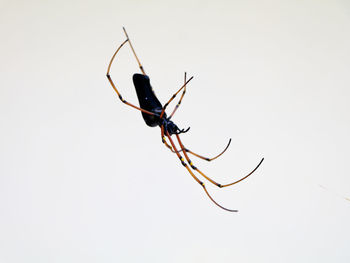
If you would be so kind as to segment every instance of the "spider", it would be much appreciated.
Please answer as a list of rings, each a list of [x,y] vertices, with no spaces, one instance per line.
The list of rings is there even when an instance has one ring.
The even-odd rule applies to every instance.
[[[106,75],[112,87],[115,91],[122,102],[127,105],[140,111],[146,124],[151,127],[159,126],[161,131],[161,139],[163,143],[171,152],[176,154],[181,163],[199,185],[201,185],[203,189],[212,202],[222,209],[232,212],[238,212],[238,210],[227,209],[216,202],[209,193],[204,183],[196,176],[194,172],[198,173],[211,183],[221,188],[230,186],[242,181],[255,172],[264,160],[264,158],[262,158],[258,165],[247,175],[238,180],[228,184],[220,184],[210,178],[206,175],[193,164],[189,157],[189,154],[204,160],[209,161],[215,160],[223,154],[228,148],[231,142],[231,138],[224,150],[218,155],[212,158],[204,157],[192,151],[185,147],[180,138],[180,134],[187,132],[190,128],[184,129],[179,129],[178,127],[171,119],[181,103],[186,91],[186,85],[194,78],[192,77],[187,80],[186,71],[184,77],[184,83],[163,107],[157,98],[150,84],[150,79],[146,74],[144,69],[135,51],[128,35],[124,27],[123,28],[126,38],[126,40],[117,48],[110,61]],[[140,107],[134,105],[125,100],[117,88],[110,75],[110,69],[118,51],[128,42],[137,62],[142,74],[137,73],[133,75],[133,81],[139,102]],[[177,104],[170,115],[168,116],[165,111],[169,104],[182,90],[182,94]],[[181,150],[178,150],[172,138],[173,134],[175,137]],[[170,144],[167,142],[167,138]],[[186,163],[183,157],[185,157]]]

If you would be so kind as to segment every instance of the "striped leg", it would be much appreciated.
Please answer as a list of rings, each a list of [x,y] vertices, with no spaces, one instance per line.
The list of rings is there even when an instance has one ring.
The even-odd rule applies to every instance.
[[[165,112],[166,107],[168,106],[170,102],[174,99],[179,92],[186,87],[186,85],[193,79],[193,75],[191,78],[184,83],[184,85],[182,85],[180,89],[174,94],[173,95],[167,103],[163,106],[162,111],[160,115],[160,118],[162,118],[162,117]]]
[[[161,133],[162,143],[165,144],[166,147],[170,149],[173,153],[176,153],[171,146],[167,143],[166,138],[164,132],[164,126],[161,126]],[[178,150],[180,151],[176,151],[178,152],[182,152],[182,150]]]
[[[140,61],[137,56],[135,51],[132,45],[129,37],[124,27],[123,26],[123,30],[126,36],[132,51],[136,59],[140,69],[142,71],[143,75],[147,75],[146,74],[143,67],[140,62]]]
[[[178,152],[182,152],[183,151],[187,153],[189,153],[197,157],[207,161],[211,161],[214,160],[219,157],[226,151],[230,144],[231,140],[232,139],[230,139],[228,144],[222,152],[216,156],[212,158],[202,157],[204,156],[199,155],[184,147],[184,148],[178,151]],[[164,143],[168,149],[169,148],[174,154],[175,152],[171,146],[167,143],[164,131],[164,126],[161,126],[161,135],[162,143]]]
[[[206,179],[215,185],[221,188],[233,185],[245,179],[255,172],[261,164],[263,162],[264,158],[262,158],[262,159],[258,165],[256,166],[254,170],[244,177],[232,183],[227,184],[223,185],[216,182],[207,176],[195,166],[194,166],[192,162],[189,158],[178,134],[176,134],[177,139],[187,161],[193,170],[197,171],[199,173]]]
[[[162,124],[161,129],[161,135],[162,141],[165,145],[166,147],[170,149],[174,154],[175,152],[172,148],[166,141],[165,135],[164,132],[164,127]]]
[[[151,112],[143,109],[132,104],[124,100],[113,81],[110,75],[110,72],[111,66],[115,57],[124,44],[129,41],[130,44],[129,38],[121,44],[113,55],[110,61],[106,75],[112,87],[115,91],[117,94],[119,98],[123,103],[132,107],[145,113],[152,115],[158,115],[156,114]]]
[[[216,159],[222,155],[228,148],[231,142],[231,137],[227,145],[223,151],[219,154],[216,156],[212,158],[210,158],[204,157],[198,154],[197,154],[186,148],[185,147],[183,148],[186,153],[189,153],[197,157],[207,161],[211,161]]]
[[[180,154],[177,150],[175,145],[168,132],[166,132],[166,134],[176,154],[180,160],[182,164],[188,171],[191,175],[203,188],[203,189],[212,202],[221,208],[228,211],[233,212],[238,212],[238,210],[234,210],[228,209],[220,205],[211,197],[206,188],[203,182],[198,179],[194,174],[192,171],[184,161],[183,157]]]
[[[178,103],[175,107],[169,118],[169,120],[170,120],[180,105],[184,96],[186,92],[186,71],[184,74],[184,80],[185,86],[182,94]]]

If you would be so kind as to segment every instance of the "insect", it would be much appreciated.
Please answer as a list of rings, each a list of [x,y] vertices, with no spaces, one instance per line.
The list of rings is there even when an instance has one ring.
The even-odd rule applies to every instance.
[[[227,149],[231,142],[231,138],[224,150],[218,155],[212,158],[204,157],[192,151],[185,147],[180,138],[180,134],[187,132],[190,128],[184,129],[179,129],[178,127],[171,119],[176,111],[179,107],[185,94],[187,85],[194,77],[187,79],[186,72],[184,78],[184,83],[163,106],[156,96],[150,84],[150,78],[146,75],[145,71],[138,58],[128,35],[124,27],[123,28],[126,38],[126,40],[117,48],[110,61],[106,75],[112,87],[115,91],[122,102],[127,105],[140,111],[145,122],[148,126],[153,127],[159,126],[161,133],[161,139],[164,145],[169,148],[171,152],[176,154],[180,161],[197,183],[201,185],[203,189],[212,202],[223,209],[232,212],[237,212],[238,210],[227,209],[216,202],[209,193],[204,183],[196,176],[195,172],[198,173],[211,183],[221,188],[230,186],[242,181],[255,172],[264,160],[264,157],[258,164],[249,174],[238,180],[228,184],[219,184],[206,175],[193,164],[189,157],[190,154],[201,159],[208,161],[214,160],[223,154]],[[140,69],[142,74],[137,73],[133,75],[133,81],[136,91],[139,103],[139,107],[132,104],[125,100],[117,88],[110,75],[110,69],[118,51],[128,42]],[[182,90],[182,94],[177,104],[171,114],[168,116],[165,111],[169,104]],[[180,149],[178,149],[175,144],[172,136],[175,136]],[[186,163],[183,157],[185,157]]]

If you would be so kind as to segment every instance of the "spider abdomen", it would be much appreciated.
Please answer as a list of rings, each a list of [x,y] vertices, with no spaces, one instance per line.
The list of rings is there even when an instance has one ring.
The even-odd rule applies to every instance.
[[[133,74],[133,81],[136,91],[139,102],[140,108],[155,113],[160,114],[162,110],[162,105],[156,96],[150,84],[150,80],[147,75],[139,74]],[[142,116],[145,122],[149,126],[154,127],[160,125],[160,117],[152,115],[142,112]]]

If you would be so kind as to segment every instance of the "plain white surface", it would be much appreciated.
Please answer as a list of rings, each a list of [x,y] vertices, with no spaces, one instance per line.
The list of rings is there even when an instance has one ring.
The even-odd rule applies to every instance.
[[[350,140],[349,93],[350,75],[350,6],[348,1],[26,1],[1,1],[0,87],[0,262],[326,262],[350,262],[350,201],[349,156]],[[180,163],[161,143],[159,129],[145,126],[140,113],[121,104],[105,77],[109,60],[116,48],[125,39],[121,26],[126,27],[159,99],[164,103],[182,84],[184,71],[194,78],[174,119],[181,128],[191,127],[190,132],[183,136],[183,142],[194,151],[209,156],[217,154],[232,136],[231,148],[220,158],[210,163],[192,158],[196,165],[217,181],[224,183],[240,178],[250,170],[265,156],[265,162],[253,177],[231,188],[217,189],[207,184],[210,192],[219,203],[240,212],[231,214],[214,206]],[[121,53],[112,69],[112,75],[126,100],[137,102],[131,77],[139,69],[127,46]]]

